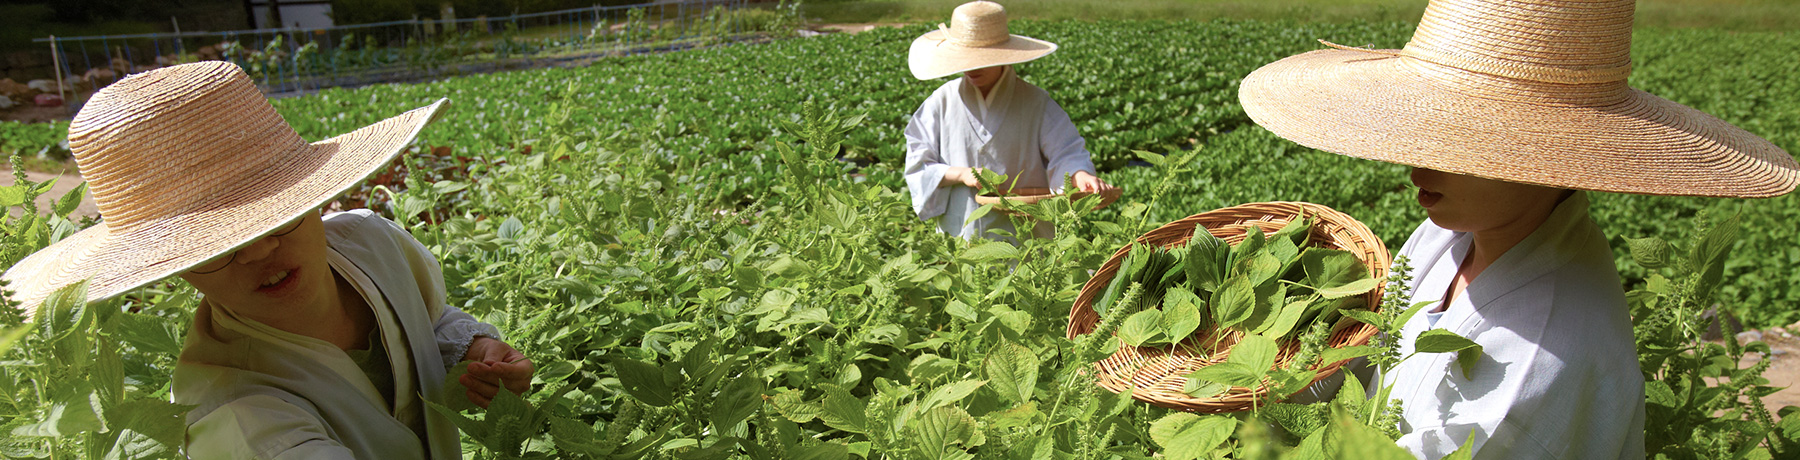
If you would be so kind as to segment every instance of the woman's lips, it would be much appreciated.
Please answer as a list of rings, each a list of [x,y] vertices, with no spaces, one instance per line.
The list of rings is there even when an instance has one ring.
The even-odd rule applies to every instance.
[[[1417,200],[1422,207],[1429,209],[1442,198],[1442,194],[1431,192],[1421,188],[1417,194]]]
[[[272,284],[259,285],[255,292],[271,296],[280,296],[292,291],[298,283],[300,272],[300,268],[294,268],[271,274],[265,281],[278,278],[280,279]]]

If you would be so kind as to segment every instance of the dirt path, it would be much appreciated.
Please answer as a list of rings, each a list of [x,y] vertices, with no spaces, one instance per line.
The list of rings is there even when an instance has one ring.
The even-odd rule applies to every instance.
[[[1760,339],[1771,347],[1772,361],[1770,368],[1763,374],[1771,386],[1789,387],[1762,399],[1772,414],[1785,406],[1800,406],[1800,338],[1791,332],[1800,328],[1800,323],[1784,328],[1773,328],[1762,331],[1754,331]],[[1739,364],[1740,368],[1750,366],[1761,358],[1761,354],[1746,354],[1744,359]]]
[[[84,180],[73,172],[61,175],[31,171],[27,171],[26,175],[29,180],[36,182],[48,181],[54,178],[56,182],[50,191],[37,198],[39,209],[47,209],[72,190]],[[77,220],[82,216],[98,217],[99,213],[97,207],[92,198],[91,193],[83,196],[81,203],[70,217]],[[13,172],[11,168],[0,162],[0,184],[11,185]]]
[[[33,123],[72,119],[73,111],[65,107],[38,107],[34,105],[25,104],[9,110],[0,111],[0,121],[15,121]]]
[[[903,23],[846,23],[844,24],[826,24],[814,25],[813,28],[820,31],[827,32],[848,33],[853,34],[868,31],[880,27],[901,27],[909,24]]]

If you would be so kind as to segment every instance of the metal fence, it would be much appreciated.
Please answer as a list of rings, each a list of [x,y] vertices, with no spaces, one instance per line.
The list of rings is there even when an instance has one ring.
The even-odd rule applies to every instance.
[[[752,7],[767,0],[667,0],[649,4],[586,8],[498,17],[418,19],[315,29],[276,29],[43,38],[33,40],[52,48],[60,89],[71,107],[78,107],[88,94],[131,73],[195,60],[229,60],[243,66],[266,92],[278,93],[385,82],[414,80],[544,64],[545,60],[563,61],[700,46],[741,39],[786,26],[785,20],[798,17],[798,10],[784,1],[772,10]]]

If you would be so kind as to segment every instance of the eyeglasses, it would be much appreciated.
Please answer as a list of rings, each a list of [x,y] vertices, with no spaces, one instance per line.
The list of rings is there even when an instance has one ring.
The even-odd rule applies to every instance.
[[[201,275],[214,273],[222,270],[226,268],[235,260],[235,256],[238,251],[233,251],[228,254],[223,254],[207,261],[189,270],[188,274]],[[282,228],[277,229],[275,233],[268,235],[263,238],[284,236],[296,230],[304,221],[304,219],[299,219],[294,222]]]

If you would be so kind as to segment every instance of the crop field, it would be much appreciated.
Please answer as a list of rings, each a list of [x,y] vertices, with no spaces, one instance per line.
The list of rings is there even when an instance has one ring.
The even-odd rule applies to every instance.
[[[469,76],[428,83],[330,90],[272,102],[306,139],[324,139],[447,96],[454,104],[422,136],[406,167],[379,175],[345,202],[374,207],[406,227],[441,259],[452,303],[494,324],[540,367],[531,394],[500,398],[489,411],[452,406],[474,458],[1237,458],[1389,458],[1396,454],[1383,425],[1388,408],[1356,398],[1306,405],[1262,401],[1256,410],[1231,416],[1179,413],[1136,403],[1095,386],[1087,368],[1120,345],[1109,333],[1064,339],[1071,304],[1093,270],[1134,237],[1178,217],[1250,201],[1306,201],[1330,206],[1367,224],[1392,249],[1425,217],[1414,201],[1405,168],[1318,152],[1281,139],[1252,124],[1237,103],[1237,79],[1265,63],[1331,42],[1399,48],[1413,29],[1404,22],[1172,21],[1016,21],[1013,31],[1059,43],[1059,52],[1018,69],[1070,112],[1107,180],[1125,188],[1124,199],[1098,212],[1057,200],[1024,211],[1056,224],[1058,237],[1017,246],[947,238],[913,216],[901,181],[902,127],[924,97],[943,81],[916,81],[905,70],[906,45],[927,25],[605,60],[588,67]],[[1715,303],[1754,326],[1800,321],[1800,198],[1737,200],[1594,194],[1594,217],[1611,239],[1634,304],[1650,402],[1648,446],[1656,458],[1759,458],[1800,453],[1800,418],[1752,402],[1773,390],[1759,375],[1768,365],[1737,366],[1749,348],[1700,342],[1701,314]],[[123,452],[156,458],[180,443],[165,387],[194,303],[192,289],[176,281],[94,308],[63,308],[0,339],[14,365],[0,371],[0,427],[15,435],[0,444],[0,456],[65,458]],[[1642,28],[1635,36],[1633,86],[1718,116],[1795,152],[1800,139],[1800,37],[1791,33]],[[29,218],[8,220],[2,266],[76,227],[54,210],[27,209]],[[0,124],[0,149],[36,155],[62,126]],[[1687,264],[1644,258],[1649,237],[1693,249]],[[1390,298],[1383,314],[1356,318],[1387,328],[1406,304]],[[14,186],[0,196],[0,204],[24,208],[35,187]],[[1293,330],[1301,349],[1318,354],[1319,330]],[[1257,381],[1304,378],[1303,369],[1251,375]],[[52,378],[83,382],[58,390],[34,385]]]

